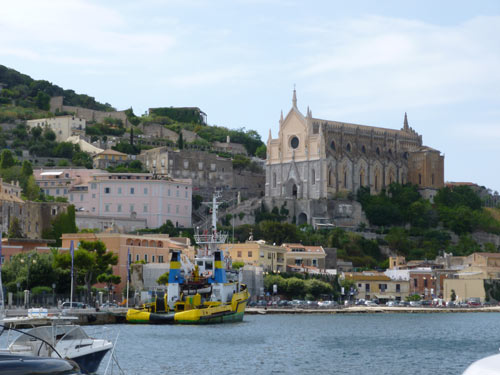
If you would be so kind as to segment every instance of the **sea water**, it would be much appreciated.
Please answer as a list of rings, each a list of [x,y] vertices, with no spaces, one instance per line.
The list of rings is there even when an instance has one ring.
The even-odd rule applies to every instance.
[[[116,325],[106,327],[119,334],[115,355],[120,366],[126,375],[201,374],[409,374],[461,374],[470,363],[486,356],[498,353],[500,345],[500,313],[427,313],[423,314],[362,314],[312,315],[246,315],[243,322],[223,325],[191,326]],[[110,356],[106,355],[99,369],[99,374],[104,375]],[[116,366],[111,373],[111,363],[107,374],[120,374]]]

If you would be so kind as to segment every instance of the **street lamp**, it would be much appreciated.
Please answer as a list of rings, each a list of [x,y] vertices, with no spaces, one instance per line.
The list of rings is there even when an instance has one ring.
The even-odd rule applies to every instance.
[[[56,283],[54,283],[52,284],[53,294],[53,303],[54,307],[56,305],[55,302],[55,293]]]
[[[30,295],[29,283],[30,265],[32,264],[36,264],[36,259],[31,259],[34,254],[32,253],[27,255],[28,259],[27,266],[27,275],[26,288],[29,294],[28,295],[27,306],[29,309]],[[20,262],[23,263],[25,262],[23,258],[21,258]]]

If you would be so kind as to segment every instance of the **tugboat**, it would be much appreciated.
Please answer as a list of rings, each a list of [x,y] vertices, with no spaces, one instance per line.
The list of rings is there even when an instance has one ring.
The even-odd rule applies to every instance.
[[[163,324],[206,324],[242,321],[249,295],[246,285],[241,283],[241,272],[226,270],[228,263],[224,259],[223,251],[218,249],[218,245],[225,243],[228,235],[216,230],[218,205],[216,193],[214,194],[212,204],[212,225],[211,230],[200,233],[198,228],[195,237],[197,244],[201,246],[196,257],[194,266],[188,261],[182,261],[180,251],[173,251],[171,256],[169,276],[166,296],[157,295],[154,303],[144,305],[141,309],[129,309],[125,319],[130,323]]]

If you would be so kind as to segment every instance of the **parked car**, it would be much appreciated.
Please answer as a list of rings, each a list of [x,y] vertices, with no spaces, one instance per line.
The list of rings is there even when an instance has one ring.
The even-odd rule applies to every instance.
[[[77,308],[82,309],[80,308],[85,308],[87,307],[86,304],[85,304],[81,302],[64,302],[61,306],[62,309]]]
[[[378,304],[373,301],[365,301],[365,305],[368,306],[378,306]]]
[[[407,307],[410,306],[410,302],[408,301],[401,301],[399,304],[399,306],[403,307]]]
[[[286,300],[281,300],[277,303],[279,304],[277,305],[282,307],[290,305],[290,301]]]
[[[467,302],[469,306],[481,306],[481,303],[479,298],[469,298]]]
[[[399,306],[400,302],[399,304],[399,301],[388,301],[386,304],[386,306],[390,307],[394,307]]]
[[[422,302],[420,301],[410,301],[409,305],[412,307],[420,307],[422,306]]]
[[[101,308],[113,308],[118,307],[118,304],[114,303],[107,302],[102,305],[101,304]]]
[[[421,301],[420,301],[422,306],[431,306],[432,304],[433,303],[429,300],[423,300]]]
[[[451,301],[447,301],[446,303],[446,307],[452,307],[450,308],[455,307],[458,306],[454,303],[456,302]]]
[[[338,304],[336,301],[320,301],[318,304],[319,307],[324,308],[331,308],[339,305]]]
[[[263,300],[258,300],[256,306],[259,307],[263,307],[267,306],[267,301]]]
[[[356,305],[365,305],[365,301],[366,302],[364,299],[360,299],[356,301],[355,304]]]

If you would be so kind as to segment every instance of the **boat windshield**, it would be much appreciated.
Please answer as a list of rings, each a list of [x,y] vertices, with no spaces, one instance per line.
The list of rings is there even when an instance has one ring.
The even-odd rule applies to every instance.
[[[48,342],[52,342],[52,327],[38,327],[25,331],[32,336],[22,334],[14,340],[13,345],[26,345],[37,340],[33,336],[40,339]]]
[[[58,330],[58,336],[57,334],[58,341],[60,337],[60,341],[67,340],[77,340],[88,339],[89,337],[87,333],[79,326],[65,326],[56,328],[65,328],[64,332],[62,332]]]

